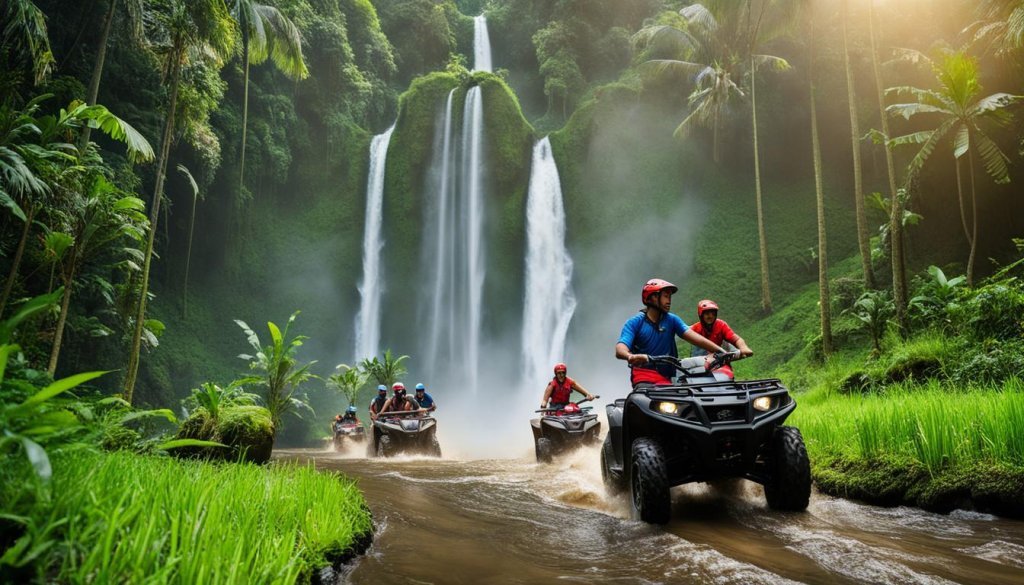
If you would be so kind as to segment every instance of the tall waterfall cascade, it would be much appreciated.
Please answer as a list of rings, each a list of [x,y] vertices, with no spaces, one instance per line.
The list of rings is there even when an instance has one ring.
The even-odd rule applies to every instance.
[[[383,291],[383,285],[381,273],[381,253],[383,246],[382,229],[384,182],[387,152],[394,126],[393,124],[388,130],[372,139],[370,150],[370,161],[367,185],[367,193],[363,247],[363,276],[358,288],[361,300],[360,308],[355,320],[355,352],[354,357],[356,361],[375,356],[379,353],[381,321],[380,304]]]
[[[473,71],[479,71],[492,72],[491,50],[486,20],[486,16],[480,15],[474,18],[474,58]]]
[[[455,89],[448,94],[434,143],[434,152],[429,193],[433,198],[427,210],[423,246],[423,267],[429,293],[419,310],[430,336],[425,341],[425,362],[437,377],[455,380],[476,389],[480,366],[483,314],[483,293],[486,274],[484,227],[485,216],[483,106],[482,92],[477,85],[466,92],[461,120],[461,132],[457,131],[459,119],[453,109]],[[485,17],[475,18],[474,70],[491,71],[490,49]]]
[[[540,381],[550,376],[550,369],[554,363],[565,360],[564,354],[567,331],[576,307],[576,300],[572,287],[573,262],[565,246],[565,214],[559,176],[548,136],[534,145],[526,206],[527,250],[525,260],[525,290],[522,341],[524,379]]]

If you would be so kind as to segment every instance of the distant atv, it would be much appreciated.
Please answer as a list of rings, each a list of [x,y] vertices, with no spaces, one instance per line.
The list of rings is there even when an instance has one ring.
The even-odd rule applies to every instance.
[[[366,436],[365,429],[362,425],[354,421],[336,421],[333,426],[334,435],[333,436],[333,445],[335,450],[339,451],[343,450],[346,438],[350,442],[363,442]]]
[[[809,459],[799,429],[781,425],[797,405],[787,389],[776,379],[735,382],[727,366],[739,353],[721,353],[714,356],[679,359],[669,356],[651,356],[652,363],[672,365],[680,372],[676,385],[667,386],[640,385],[626,397],[606,406],[610,428],[602,448],[601,469],[606,488],[613,493],[629,489],[634,517],[649,523],[666,523],[670,518],[670,488],[681,484],[729,478],[743,478],[763,484],[768,505],[775,510],[804,510],[808,505],[811,487]]]
[[[392,411],[380,414],[373,424],[373,440],[368,447],[368,456],[389,457],[399,454],[420,454],[441,457],[441,449],[436,436],[436,419],[425,414],[421,409],[411,411]]]
[[[530,421],[535,443],[535,454],[538,462],[551,462],[553,456],[581,446],[585,444],[597,444],[600,433],[600,424],[596,413],[590,413],[592,407],[582,407],[578,405],[589,400],[585,399],[575,403],[571,402],[561,409],[548,408],[534,411],[543,415]]]

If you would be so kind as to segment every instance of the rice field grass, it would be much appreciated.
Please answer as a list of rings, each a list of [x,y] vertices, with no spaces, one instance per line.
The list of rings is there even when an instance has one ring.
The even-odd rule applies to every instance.
[[[311,467],[287,465],[214,464],[163,457],[145,457],[126,453],[104,454],[80,452],[55,458],[53,479],[48,485],[16,494],[5,489],[25,530],[17,545],[29,574],[22,576],[35,582],[184,584],[285,583],[307,582],[310,575],[371,531],[371,516],[354,482],[334,474],[318,472]]]
[[[819,389],[806,397],[797,396],[799,406],[788,422],[801,428],[810,456],[837,456],[872,459],[885,455],[907,456],[920,462],[933,474],[943,468],[983,462],[1024,466],[1024,381],[1013,377],[998,388],[956,389],[934,380],[922,385],[906,383],[892,385],[883,393],[844,395]]]

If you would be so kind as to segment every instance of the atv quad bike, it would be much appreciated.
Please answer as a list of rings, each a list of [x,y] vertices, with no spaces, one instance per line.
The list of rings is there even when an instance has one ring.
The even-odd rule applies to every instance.
[[[721,353],[714,356],[691,357],[682,360],[669,356],[650,356],[651,363],[673,365],[680,374],[673,385],[639,385],[626,397],[606,406],[610,429],[602,446],[601,466],[604,483],[611,493],[629,490],[634,518],[651,523],[667,523],[670,518],[670,488],[687,483],[732,478],[743,478],[763,484],[768,505],[779,510],[804,510],[808,505],[811,486],[809,459],[799,429],[782,424],[797,405],[778,378],[737,382],[730,375],[717,370],[738,357],[738,353]]]
[[[346,437],[351,442],[363,442],[366,436],[365,429],[362,425],[356,422],[342,421],[334,424],[333,446],[336,451],[343,450]]]
[[[410,411],[392,411],[380,414],[374,422],[373,431],[373,440],[368,447],[368,456],[387,457],[404,453],[423,454],[441,458],[441,449],[436,436],[436,419],[426,415],[421,409]]]
[[[585,444],[595,444],[599,441],[600,423],[596,413],[590,413],[592,407],[582,407],[578,405],[589,400],[585,399],[575,403],[571,402],[561,409],[550,408],[535,410],[543,416],[530,420],[535,444],[535,453],[537,461],[547,463],[552,461],[553,456],[581,446]]]

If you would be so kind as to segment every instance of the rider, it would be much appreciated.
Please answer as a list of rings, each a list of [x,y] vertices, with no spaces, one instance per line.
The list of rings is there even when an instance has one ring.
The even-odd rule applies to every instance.
[[[420,405],[411,397],[407,396],[405,387],[402,382],[395,382],[392,387],[393,393],[392,397],[387,400],[381,409],[380,413],[409,411],[420,410]]]
[[[376,420],[378,414],[382,409],[387,400],[387,388],[383,383],[377,386],[378,394],[371,402],[369,408],[370,416],[371,420]]]
[[[345,414],[340,420],[344,423],[350,423],[361,424],[361,422],[357,416],[357,407],[351,404],[346,410]]]
[[[616,358],[628,361],[631,368],[631,384],[635,387],[641,383],[671,385],[671,378],[676,372],[671,366],[657,365],[647,365],[650,355],[668,355],[678,357],[675,335],[710,352],[718,353],[724,351],[719,345],[688,329],[679,317],[669,312],[671,307],[671,297],[679,288],[664,280],[655,278],[646,282],[642,289],[642,301],[645,308],[625,322],[615,349]]]
[[[421,382],[416,384],[415,389],[415,399],[421,407],[428,411],[432,411],[436,410],[436,405],[432,396],[426,393],[424,384]]]
[[[573,390],[585,395],[586,400],[593,400],[595,397],[577,382],[567,376],[567,366],[563,363],[559,363],[554,366],[554,379],[547,384],[541,404],[541,409],[549,408],[554,409],[563,409],[570,401],[570,396]]]
[[[706,338],[712,342],[721,345],[724,341],[730,343],[738,349],[742,357],[752,357],[753,352],[742,338],[736,334],[726,322],[717,318],[719,307],[714,301],[706,299],[700,301],[697,306],[698,322],[690,326],[690,329]],[[692,350],[692,356],[704,355],[706,352],[694,346]]]
[[[343,417],[339,413],[334,419],[332,423],[332,428],[334,433],[338,433],[342,430],[343,426]]]

